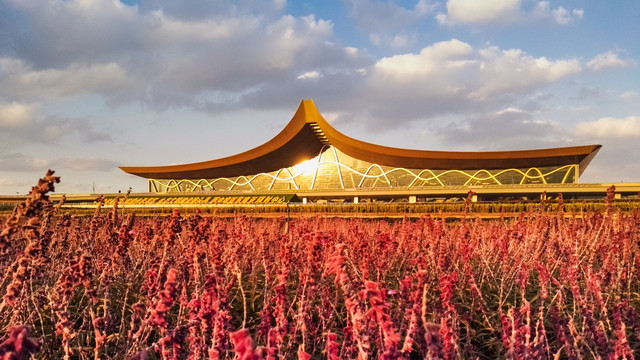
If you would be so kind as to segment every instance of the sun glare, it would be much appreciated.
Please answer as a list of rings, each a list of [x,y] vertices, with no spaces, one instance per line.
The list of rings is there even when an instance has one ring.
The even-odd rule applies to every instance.
[[[298,164],[293,166],[292,169],[294,174],[301,174],[314,172],[316,170],[317,160],[316,158],[312,159],[306,160]]]

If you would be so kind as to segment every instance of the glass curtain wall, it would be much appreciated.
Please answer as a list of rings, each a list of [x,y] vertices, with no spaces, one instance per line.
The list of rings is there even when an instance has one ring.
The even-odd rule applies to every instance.
[[[487,185],[537,184],[556,183],[576,183],[578,166],[574,164],[557,167],[549,167],[518,169],[454,170],[409,169],[373,164],[350,157],[332,146],[325,146],[318,156],[290,167],[271,172],[230,178],[202,179],[162,180],[149,179],[149,191],[154,192],[181,192],[223,190],[275,191],[290,190],[323,190],[369,188],[403,188],[445,186]]]

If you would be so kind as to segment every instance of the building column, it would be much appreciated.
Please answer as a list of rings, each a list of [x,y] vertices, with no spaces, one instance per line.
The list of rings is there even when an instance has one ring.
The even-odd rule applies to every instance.
[[[356,195],[356,197],[354,197],[353,202],[354,204],[358,204],[359,203],[359,199]]]
[[[305,204],[307,204],[307,198],[305,197],[302,198],[302,203]]]
[[[412,204],[417,202],[417,197],[415,195],[411,195],[410,197],[409,195],[409,203],[411,203]]]

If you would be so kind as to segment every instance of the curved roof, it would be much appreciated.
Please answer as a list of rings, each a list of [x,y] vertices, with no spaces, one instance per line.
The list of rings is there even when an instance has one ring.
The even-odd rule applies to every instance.
[[[179,165],[140,167],[119,167],[125,172],[147,178],[164,179],[191,179],[231,177],[269,172],[288,167],[317,156],[324,145],[332,145],[349,156],[375,164],[412,169],[453,170],[466,170],[524,168],[578,164],[580,175],[601,147],[601,145],[593,145],[529,150],[478,152],[458,152],[415,150],[396,148],[372,144],[351,138],[334,129],[319,113],[312,100],[302,100],[292,119],[279,134],[264,144],[253,149],[228,157],[208,161]]]

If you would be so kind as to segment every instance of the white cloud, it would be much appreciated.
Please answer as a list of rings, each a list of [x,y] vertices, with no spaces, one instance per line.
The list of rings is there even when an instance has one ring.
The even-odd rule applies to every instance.
[[[332,23],[324,20],[316,20],[314,16],[309,16],[298,19],[291,16],[285,16],[281,20],[274,24],[267,27],[268,43],[261,47],[263,58],[256,65],[262,64],[261,68],[272,69],[290,69],[300,60],[296,57],[309,47],[309,40],[315,40],[319,38],[326,38],[332,34]]]
[[[230,0],[221,6],[202,0],[194,0],[202,15],[166,0],[151,0],[132,8],[78,0],[51,0],[47,5],[30,7],[25,16],[33,27],[25,39],[14,34],[15,41],[31,45],[0,60],[0,96],[6,101],[47,101],[89,93],[98,94],[111,106],[135,103],[156,110],[183,108],[210,112],[228,111],[239,108],[272,109],[280,106],[292,97],[322,97],[339,111],[345,111],[345,97],[365,104],[371,101],[380,104],[397,99],[406,119],[445,112],[465,113],[489,104],[506,107],[505,99],[551,84],[581,69],[578,61],[529,56],[521,50],[477,49],[459,40],[444,41],[427,46],[420,51],[390,56],[377,61],[363,48],[343,47],[335,37],[333,23],[313,16],[263,15],[245,9],[253,0],[234,6]],[[412,6],[402,6],[387,0],[355,0],[350,3],[358,25],[379,37],[380,44],[400,48],[416,44],[419,39],[412,31],[400,31],[434,13],[434,4],[427,0],[414,1]],[[485,20],[518,16],[522,3],[518,0],[489,0],[476,12],[471,2],[452,0],[449,4],[452,12],[460,19],[469,19],[474,14]],[[54,123],[40,130],[45,139],[59,139],[67,124]],[[37,36],[38,31],[52,26],[49,37]],[[96,22],[95,28],[86,23],[83,15]],[[278,7],[281,3],[270,1],[268,7]],[[96,18],[100,11],[104,12],[105,19]],[[383,23],[385,28],[378,32],[376,26]]]
[[[334,38],[332,22],[311,16],[300,17],[266,14],[259,9],[283,6],[285,1],[275,1],[267,5],[251,0],[236,4],[232,1],[215,2],[196,0],[194,5],[202,14],[189,11],[189,7],[162,0],[153,0],[131,7],[106,1],[52,0],[41,6],[31,6],[18,1],[10,9],[26,19],[27,30],[8,28],[8,41],[28,45],[0,55],[0,97],[7,101],[42,101],[91,93],[101,95],[111,107],[135,102],[162,111],[173,107],[187,107],[211,110],[224,103],[224,107],[242,106],[238,100],[265,87],[276,86],[281,89],[285,80],[290,86],[296,78],[310,69],[317,69],[318,73],[349,71],[369,65],[371,61],[366,52],[340,46]],[[270,106],[277,106],[286,100],[282,97]]]
[[[125,70],[118,64],[113,63],[103,64],[84,65],[72,63],[63,69],[55,69],[35,70],[20,59],[8,58],[0,58],[0,80],[3,85],[0,89],[0,94],[9,97],[48,99],[71,96],[79,94],[94,93],[108,95],[128,85],[129,81]]]
[[[510,107],[509,107],[496,112],[496,115],[519,114],[523,114],[524,113],[521,109]]]
[[[322,75],[317,71],[309,71],[311,72],[307,72],[298,76],[297,79],[303,80],[312,79],[317,79],[321,77]]]
[[[14,10],[15,14],[9,13],[5,16],[18,16],[22,19],[19,26],[12,28],[10,33],[2,35],[12,37],[15,41],[29,46],[16,46],[14,56],[25,59],[37,69],[50,68],[61,68],[73,62],[79,63],[112,62],[124,50],[144,50],[144,37],[148,32],[149,24],[141,20],[137,7],[126,6],[119,1],[81,0],[51,0],[42,2],[10,1],[9,11]]]
[[[27,105],[13,102],[9,104],[0,104],[0,128],[20,128],[27,125],[32,121],[33,109],[33,105]]]
[[[454,146],[464,140],[472,147],[527,147],[555,141],[563,134],[576,137],[576,132],[556,126],[554,121],[573,123],[589,114],[601,113],[603,106],[619,106],[618,113],[638,99],[638,88],[610,89],[603,74],[586,79],[572,76],[587,68],[593,71],[635,64],[626,53],[615,51],[584,60],[544,55],[544,38],[516,49],[472,45],[486,41],[496,42],[497,28],[461,30],[479,42],[447,41],[433,43],[433,39],[446,39],[451,29],[432,29],[435,11],[443,24],[481,26],[514,25],[510,40],[517,41],[534,21],[554,28],[539,35],[553,36],[561,25],[574,24],[584,17],[586,12],[557,1],[519,0],[349,0],[343,3],[361,33],[335,34],[354,25],[341,21],[339,28],[325,18],[288,15],[286,0],[191,0],[187,3],[173,0],[146,0],[129,7],[120,1],[82,0],[49,0],[44,1],[0,0],[0,149],[5,154],[24,152],[24,158],[2,158],[2,165],[35,170],[52,163],[78,172],[109,168],[109,162],[67,159],[65,155],[80,152],[88,159],[110,151],[110,156],[127,147],[126,157],[138,151],[148,151],[146,157],[136,153],[139,158],[153,159],[151,140],[141,143],[132,134],[145,133],[150,140],[163,133],[211,126],[220,134],[241,120],[251,124],[245,111],[276,114],[285,120],[298,98],[313,98],[327,119],[340,125],[357,126],[372,135],[378,129],[419,129],[437,141],[438,128],[454,123],[441,147]],[[207,154],[192,141],[182,146],[184,154]],[[358,41],[369,38],[386,49],[372,51]],[[615,127],[627,126],[632,134],[637,123],[615,118]],[[605,144],[605,149],[634,141],[637,136]],[[123,132],[115,132],[116,118],[127,119]],[[310,3],[295,8],[310,14],[318,8]],[[562,34],[573,41],[583,41],[571,31]],[[570,97],[582,86],[581,98]],[[629,47],[614,37],[610,41]],[[36,161],[44,155],[48,162]],[[112,139],[109,134],[124,133]]]
[[[422,15],[426,15],[431,13],[436,9],[438,5],[428,0],[419,0],[414,9],[414,11],[418,14]]]
[[[9,116],[0,115],[0,154],[24,147],[33,147],[43,145],[59,144],[65,142],[80,144],[93,144],[101,142],[112,142],[112,138],[109,133],[89,120],[81,118],[65,118],[44,115],[44,111],[37,105],[8,104],[10,105],[0,105],[0,113]],[[7,124],[2,122],[2,118],[10,122]]]
[[[396,34],[398,35],[394,36],[392,41],[391,42],[391,46],[394,48],[402,48],[407,46],[411,43],[413,42],[410,36],[409,36],[405,34]]]
[[[397,55],[390,57],[380,59],[375,65],[376,70],[381,76],[388,77],[407,76],[413,78],[416,76],[425,76],[431,74],[450,68],[455,68],[460,63],[456,60],[464,60],[472,51],[472,47],[468,44],[453,38],[451,41],[434,43],[434,45],[423,48],[419,54],[411,54]]]
[[[495,24],[507,24],[514,23],[521,20],[533,20],[546,19],[560,25],[566,25],[583,18],[584,14],[584,9],[566,9],[562,6],[552,9],[548,1],[538,1],[530,12],[522,11],[522,0],[447,0],[447,14],[440,13],[436,16],[436,20],[443,25],[468,24],[480,25]]]
[[[613,138],[632,138],[640,136],[640,116],[631,116],[624,118],[605,117],[591,122],[584,122],[577,124],[576,131],[579,135],[590,138],[606,139]]]
[[[158,44],[174,44],[180,41],[186,41],[192,43],[196,43],[206,41],[219,41],[245,35],[254,32],[259,25],[259,19],[250,17],[239,17],[223,19],[207,19],[187,21],[170,17],[165,14],[162,10],[157,10],[145,16],[145,21],[152,25],[148,35],[152,40]]]
[[[596,56],[586,64],[587,68],[593,71],[598,71],[610,68],[615,68],[626,67],[632,65],[632,61],[628,60],[620,59],[617,53],[609,51],[605,53],[599,54]]]
[[[561,6],[551,11],[551,15],[553,19],[557,24],[562,25],[566,25],[572,22],[577,19],[582,19],[585,12],[581,9],[574,9],[570,11]]]
[[[627,102],[629,102],[637,98],[639,94],[638,92],[632,91],[627,91],[619,95],[619,98],[624,101]]]
[[[1,154],[0,155],[0,167],[3,171],[14,172],[42,171],[46,171],[47,168],[51,168],[51,161],[40,157],[33,157],[17,152],[6,152]]]
[[[485,150],[518,149],[552,147],[565,140],[565,132],[559,124],[551,121],[537,118],[531,113],[518,108],[510,107],[498,111],[475,115],[458,122],[451,122],[444,127],[436,130],[437,136],[449,144],[463,144],[468,147]]]
[[[336,122],[341,116],[341,114],[334,112],[323,112],[323,117],[327,122],[332,123]]]
[[[287,0],[273,0],[274,6],[277,9],[283,10],[286,6]]]
[[[534,94],[545,87],[558,82],[582,70],[582,65],[578,59],[548,59],[544,57],[534,57],[518,49],[502,50],[497,47],[474,49],[470,44],[454,39],[449,41],[439,42],[424,48],[420,52],[397,55],[380,59],[364,76],[366,82],[358,87],[363,89],[358,96],[368,99],[368,109],[374,118],[397,117],[403,116],[407,119],[426,118],[440,115],[484,112],[488,108],[516,108],[512,105],[516,99]],[[382,107],[382,103],[397,103],[396,110]],[[530,110],[532,105],[524,101],[521,106]]]
[[[576,59],[549,60],[545,57],[535,58],[518,49],[502,50],[496,47],[490,47],[479,51],[481,61],[480,66],[479,87],[468,95],[473,99],[483,100],[490,96],[495,95],[529,90],[542,85],[553,83],[569,75],[580,72],[582,68],[580,61]]]
[[[447,0],[447,15],[441,14],[437,18],[440,23],[462,23],[477,24],[500,23],[506,23],[514,21],[518,17],[521,4],[521,0],[485,0],[481,1],[473,0]]]

